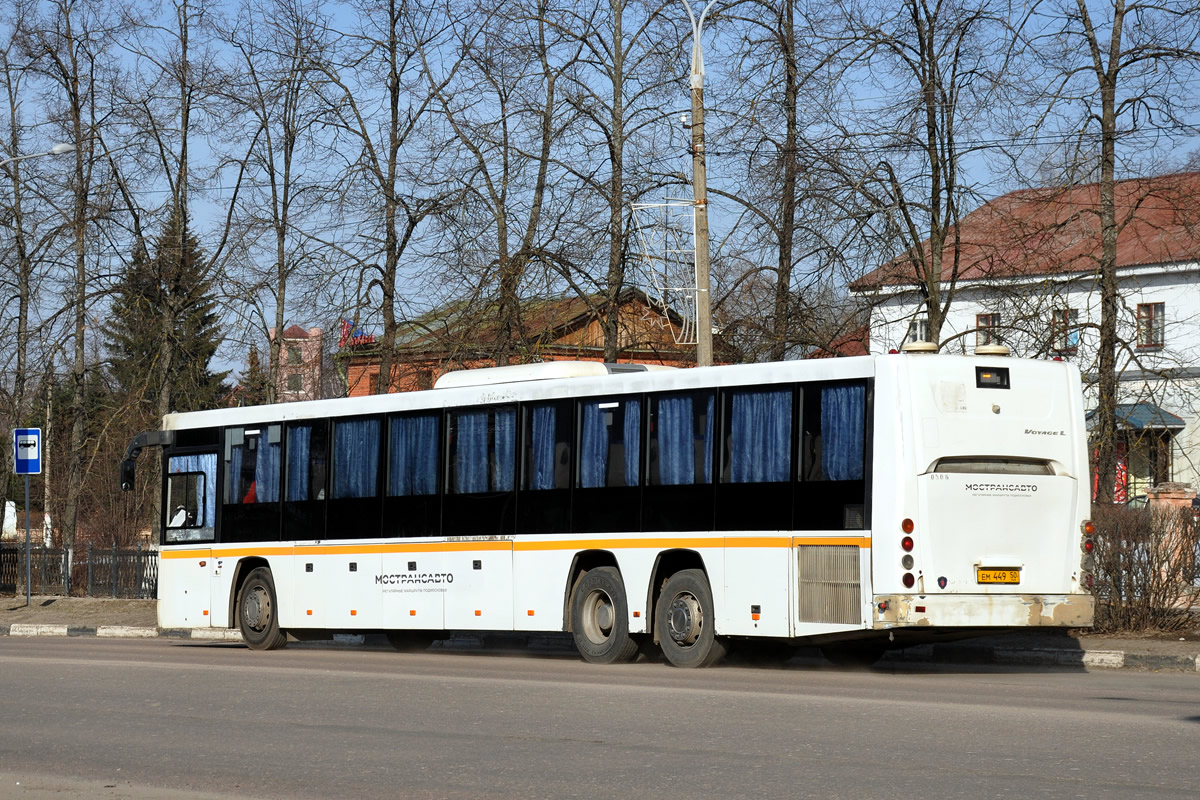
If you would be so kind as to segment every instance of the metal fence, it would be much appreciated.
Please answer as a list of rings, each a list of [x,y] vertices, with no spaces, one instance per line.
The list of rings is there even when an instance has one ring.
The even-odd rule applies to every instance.
[[[75,552],[62,548],[32,547],[29,556],[30,593],[41,595],[66,595],[150,599],[157,597],[158,552],[138,546],[134,549],[102,548],[89,544],[85,550]],[[0,544],[0,594],[24,594],[26,569],[25,544]]]

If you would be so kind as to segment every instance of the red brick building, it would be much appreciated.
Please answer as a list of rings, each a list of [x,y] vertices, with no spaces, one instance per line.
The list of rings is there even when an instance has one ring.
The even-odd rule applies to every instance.
[[[495,305],[480,309],[461,304],[439,309],[406,323],[398,332],[390,385],[390,391],[409,391],[430,388],[444,372],[460,369],[495,366],[497,328]],[[595,308],[600,298],[584,299],[574,296],[530,299],[521,305],[519,324],[522,335],[513,344],[513,363],[567,360],[602,361],[604,352],[603,320]],[[695,366],[695,345],[677,345],[675,338],[683,323],[677,314],[654,303],[641,290],[627,289],[618,297],[619,363],[642,363],[680,367]],[[380,363],[379,344],[363,336],[360,344],[349,339],[338,352],[345,373],[350,397],[378,393]]]

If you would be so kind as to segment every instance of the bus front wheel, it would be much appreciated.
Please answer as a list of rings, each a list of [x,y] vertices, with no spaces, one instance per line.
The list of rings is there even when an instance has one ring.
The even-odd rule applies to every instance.
[[[675,573],[666,582],[655,608],[655,630],[664,655],[673,666],[688,668],[710,666],[721,660],[727,651],[724,643],[715,636],[713,598],[707,577],[701,569],[688,569]]]
[[[257,650],[270,650],[282,648],[286,645],[286,634],[279,628],[277,597],[270,570],[264,567],[260,567],[253,570],[247,577],[240,590],[237,603],[239,628],[244,639],[249,648]]]
[[[628,608],[621,575],[615,567],[597,567],[586,572],[578,583],[572,602],[572,633],[577,648],[583,658],[592,663],[607,664],[631,662],[638,655],[638,645],[628,631]]]

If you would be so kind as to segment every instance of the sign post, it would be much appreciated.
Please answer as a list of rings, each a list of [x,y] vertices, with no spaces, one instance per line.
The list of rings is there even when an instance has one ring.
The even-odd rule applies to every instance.
[[[26,581],[26,607],[31,605],[31,551],[29,490],[31,474],[42,474],[42,432],[40,428],[18,429],[13,430],[14,462],[15,474],[25,475],[25,512],[26,528],[25,551]]]

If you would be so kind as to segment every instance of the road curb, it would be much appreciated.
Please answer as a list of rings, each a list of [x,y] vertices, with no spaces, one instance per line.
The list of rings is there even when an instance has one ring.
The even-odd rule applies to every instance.
[[[1070,650],[1058,648],[1017,648],[959,643],[914,646],[887,654],[880,663],[884,666],[900,664],[993,664],[1006,665],[1200,672],[1200,655],[1158,655],[1109,650]],[[218,628],[160,628],[129,626],[89,626],[14,623],[0,625],[0,636],[25,637],[172,638],[198,641],[241,643],[243,639],[239,630]],[[522,636],[501,633],[481,634],[456,633],[446,638],[438,649],[453,650],[483,650],[491,652],[569,652],[559,639],[543,635]],[[371,637],[355,634],[336,634],[331,641],[303,641],[304,646],[327,647],[363,647]]]

